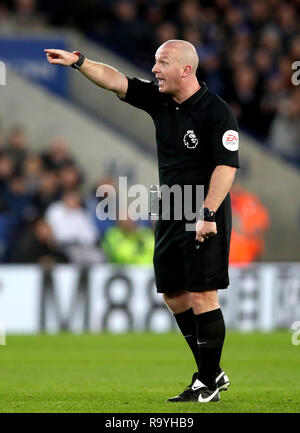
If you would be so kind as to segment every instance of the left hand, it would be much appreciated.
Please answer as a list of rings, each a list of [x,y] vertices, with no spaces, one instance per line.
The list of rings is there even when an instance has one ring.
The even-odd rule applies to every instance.
[[[196,235],[195,240],[197,240],[202,243],[203,242],[210,237],[216,235],[217,233],[217,229],[216,222],[211,222],[200,220],[198,220],[196,224]]]

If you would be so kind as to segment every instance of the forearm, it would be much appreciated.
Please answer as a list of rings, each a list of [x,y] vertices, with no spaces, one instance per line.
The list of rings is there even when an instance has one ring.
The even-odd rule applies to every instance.
[[[84,62],[79,70],[83,75],[95,84],[100,87],[117,93],[121,97],[125,97],[127,88],[126,87],[127,78],[121,73],[111,66],[98,62],[93,61],[86,58]]]
[[[125,98],[128,86],[128,80],[124,75],[111,66],[98,62],[92,61],[86,58],[85,58],[82,64],[81,63],[78,70],[87,78],[94,83],[102,88],[112,91],[122,98]],[[72,53],[64,50],[56,49],[44,49],[48,62],[54,65],[70,66],[77,62],[80,56],[74,52]]]
[[[212,174],[211,178],[208,192],[204,202],[204,206],[214,211],[216,211],[219,207],[230,190],[235,176],[236,168],[228,166],[220,165],[215,168]]]

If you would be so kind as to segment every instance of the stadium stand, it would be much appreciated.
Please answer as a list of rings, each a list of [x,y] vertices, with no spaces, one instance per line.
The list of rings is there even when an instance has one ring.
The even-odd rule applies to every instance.
[[[81,31],[84,35],[126,58],[145,71],[150,71],[153,64],[153,54],[159,44],[168,39],[180,38],[188,40],[195,45],[200,59],[198,74],[210,87],[231,104],[242,128],[259,139],[262,144],[269,147],[293,164],[299,166],[300,145],[293,132],[285,136],[285,143],[274,137],[278,131],[293,123],[290,119],[282,119],[282,103],[290,106],[297,97],[291,81],[291,64],[300,59],[300,5],[298,1],[274,0],[258,1],[245,0],[237,2],[230,0],[186,0],[182,1],[174,0],[133,1],[129,0],[70,2],[29,0],[12,2],[8,0],[1,7],[1,21],[8,29],[16,24],[21,28],[40,28],[49,25],[59,28],[73,28]]]
[[[78,42],[87,55],[116,66],[125,73],[148,77],[153,63],[153,54],[160,43],[170,38],[185,38],[196,46],[200,61],[198,76],[230,103],[244,132],[258,139],[253,145],[247,136],[243,135],[242,171],[241,182],[259,208],[265,206],[264,223],[258,228],[261,237],[250,261],[265,258],[279,260],[297,258],[297,247],[291,247],[292,241],[300,237],[296,219],[300,209],[299,198],[291,204],[285,190],[297,197],[299,177],[296,171],[300,167],[299,90],[291,81],[291,62],[300,59],[299,14],[300,2],[279,0],[233,2],[229,0],[201,1],[188,0],[180,1],[173,0],[133,1],[129,0],[70,2],[27,0],[7,1],[0,4],[0,26],[2,35],[11,35],[21,31],[48,33],[70,29],[80,30],[81,35],[70,38],[75,46]],[[11,74],[17,85],[12,96],[4,95],[6,109],[0,107],[0,116],[5,132],[0,133],[0,257],[2,262],[22,261],[21,241],[33,245],[43,243],[57,261],[75,261],[55,240],[55,230],[45,221],[45,215],[54,202],[58,202],[66,191],[75,190],[81,194],[82,202],[80,208],[91,216],[97,234],[93,245],[99,245],[107,230],[115,229],[115,224],[104,223],[95,217],[97,180],[109,177],[115,183],[114,176],[126,175],[134,181],[149,185],[156,182],[154,137],[152,128],[144,113],[127,109],[107,92],[97,98],[91,84],[73,71],[67,71],[70,87],[70,100],[78,106],[72,114],[73,107],[46,94],[40,88],[29,85]],[[276,235],[284,222],[289,226],[289,232],[283,241],[283,248],[278,252]],[[25,109],[25,104],[16,105],[14,101],[18,92],[33,103]],[[71,126],[81,117],[82,134],[78,138]],[[36,106],[44,107],[44,119],[36,113]],[[129,161],[137,161],[133,176]],[[276,155],[295,168],[282,164]],[[265,178],[262,187],[259,180],[263,174]],[[83,115],[93,114],[89,121]],[[78,107],[86,109],[76,114]],[[279,181],[285,179],[285,188]]]

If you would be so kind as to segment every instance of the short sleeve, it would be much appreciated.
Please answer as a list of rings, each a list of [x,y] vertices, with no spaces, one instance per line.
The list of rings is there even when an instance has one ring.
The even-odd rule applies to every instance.
[[[238,150],[239,148],[239,134],[237,121],[230,108],[225,102],[218,98],[210,114],[210,132],[213,160],[215,165],[226,165],[238,168],[239,164]]]
[[[128,81],[128,87],[126,95],[124,99],[118,98],[122,101],[126,102],[135,107],[143,110],[152,115],[156,109],[157,105],[159,101],[159,91],[157,86],[152,82],[145,80],[137,78],[131,78],[133,79],[127,77]]]

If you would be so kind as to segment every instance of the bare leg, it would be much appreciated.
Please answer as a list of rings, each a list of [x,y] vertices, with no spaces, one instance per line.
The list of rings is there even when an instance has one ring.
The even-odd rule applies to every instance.
[[[199,364],[198,366],[199,358],[197,342],[197,332],[195,318],[194,313],[192,307],[191,297],[191,293],[184,290],[175,292],[175,293],[173,294],[164,294],[163,297],[165,302],[169,309],[174,315],[174,317],[181,332],[189,346],[194,356],[197,367],[199,370]]]
[[[184,290],[169,294],[163,294],[163,298],[166,304],[169,309],[173,314],[177,314],[182,313],[192,308],[192,304],[191,293]]]
[[[200,292],[191,292],[190,294],[191,300],[191,304],[195,315],[196,314],[200,314],[220,308],[220,306],[218,300],[218,294],[217,290],[208,290],[210,291]]]

